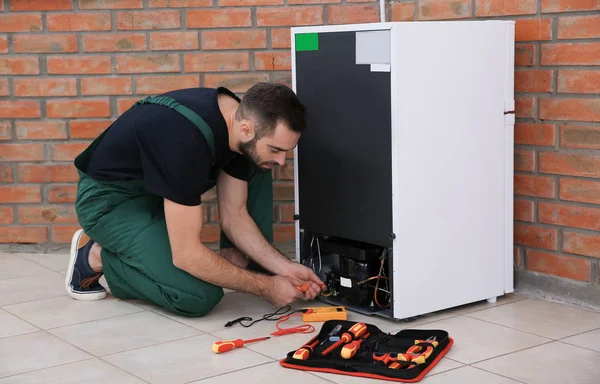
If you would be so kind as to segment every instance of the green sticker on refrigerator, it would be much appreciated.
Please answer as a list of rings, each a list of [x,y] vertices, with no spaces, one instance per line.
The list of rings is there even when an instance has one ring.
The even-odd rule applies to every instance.
[[[307,51],[318,50],[318,33],[305,33],[303,34],[295,34],[295,47],[296,51]]]

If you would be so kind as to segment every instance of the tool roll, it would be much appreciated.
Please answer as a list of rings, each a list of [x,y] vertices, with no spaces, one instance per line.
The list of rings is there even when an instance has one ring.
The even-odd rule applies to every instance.
[[[324,322],[319,333],[298,349],[290,352],[280,362],[281,366],[294,369],[332,373],[400,382],[416,382],[421,380],[438,362],[452,346],[453,340],[446,331],[436,329],[426,330],[406,329],[393,334],[384,332],[374,325],[341,320],[331,320]]]

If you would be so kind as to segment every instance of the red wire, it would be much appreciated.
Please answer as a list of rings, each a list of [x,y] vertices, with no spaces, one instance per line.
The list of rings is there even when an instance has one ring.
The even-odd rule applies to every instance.
[[[275,326],[279,330],[270,334],[274,336],[278,336],[295,333],[311,333],[315,331],[315,327],[309,324],[305,324],[298,326],[290,328],[282,328],[278,325],[281,323],[288,320],[292,316],[302,316],[301,312],[296,314],[282,316]]]

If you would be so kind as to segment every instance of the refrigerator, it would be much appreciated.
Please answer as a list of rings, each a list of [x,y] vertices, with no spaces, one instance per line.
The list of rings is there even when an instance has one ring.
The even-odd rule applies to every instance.
[[[320,300],[363,313],[401,320],[484,300],[494,302],[497,297],[513,292],[513,260],[514,58],[515,22],[508,20],[461,20],[457,21],[391,22],[293,27],[291,33],[292,87],[307,109],[308,126],[294,151],[294,176],[296,260],[314,269],[329,287]]]

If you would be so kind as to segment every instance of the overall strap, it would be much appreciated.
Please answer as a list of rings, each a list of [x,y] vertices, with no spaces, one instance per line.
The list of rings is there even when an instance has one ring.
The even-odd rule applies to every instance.
[[[206,122],[198,114],[187,107],[179,103],[171,97],[165,96],[148,96],[138,101],[133,105],[144,104],[155,104],[164,106],[175,110],[184,116],[197,126],[206,139],[209,145],[214,160],[215,155],[214,140],[214,136],[212,131]]]

